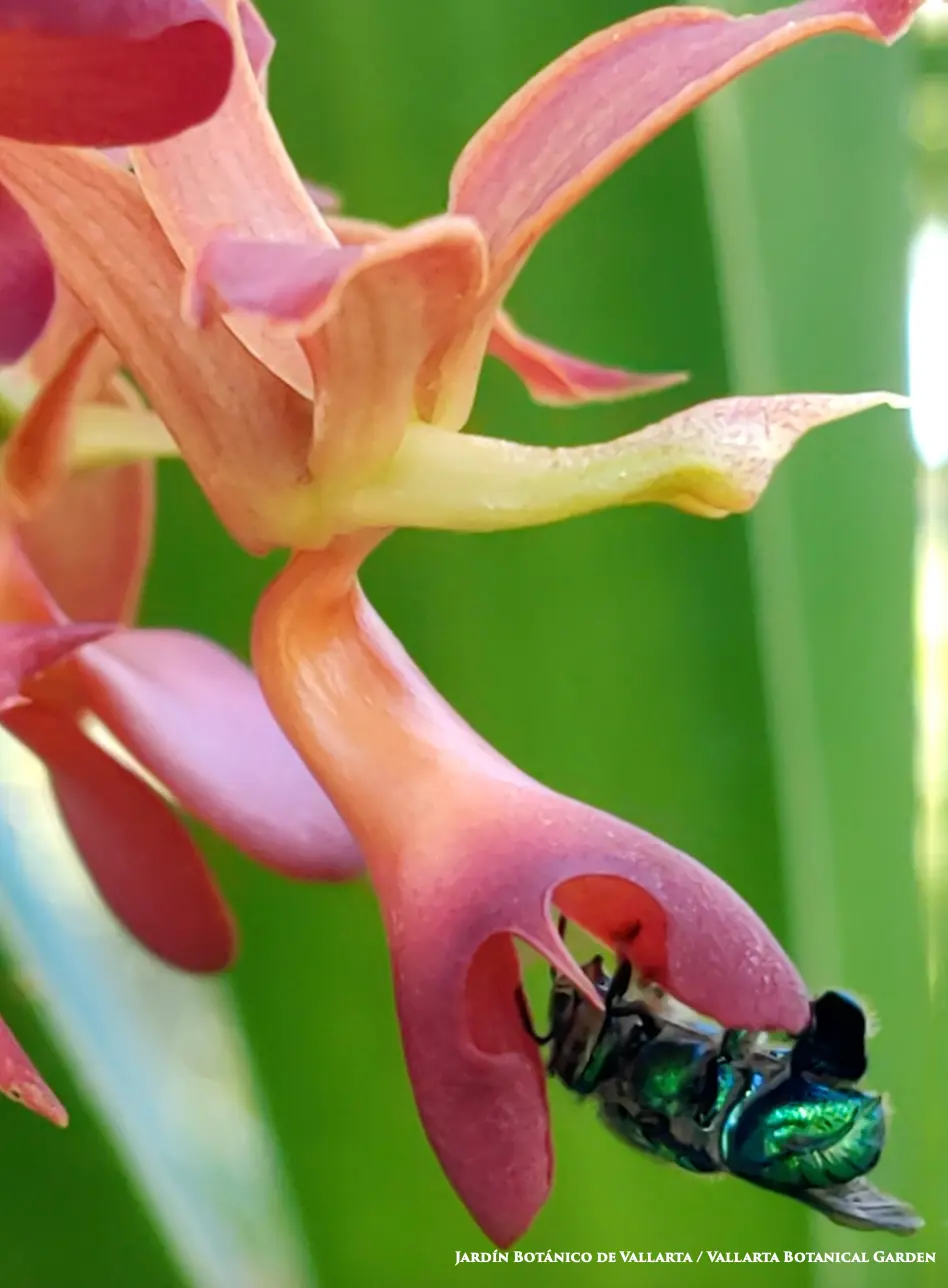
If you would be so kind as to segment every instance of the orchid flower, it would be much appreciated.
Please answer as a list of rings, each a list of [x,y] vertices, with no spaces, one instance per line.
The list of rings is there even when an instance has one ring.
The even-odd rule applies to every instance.
[[[645,392],[679,380],[602,368],[523,335],[501,308],[514,279],[542,235],[600,181],[719,87],[776,52],[823,32],[846,31],[884,42],[896,39],[911,17],[912,0],[815,0],[745,19],[695,7],[656,10],[591,36],[532,78],[472,137],[454,167],[447,212],[401,230],[323,215],[293,167],[267,110],[263,80],[271,47],[235,0],[214,0],[235,41],[235,72],[223,107],[205,123],[174,139],[131,150],[134,175],[72,150],[0,142],[0,176],[40,228],[60,273],[129,368],[226,526],[250,550],[286,547],[297,552],[258,609],[254,627],[254,664],[276,717],[332,799],[364,856],[385,916],[406,1055],[422,1119],[447,1175],[491,1239],[506,1244],[526,1229],[549,1190],[551,1159],[543,1071],[515,1001],[520,979],[513,937],[526,941],[597,1001],[549,919],[552,903],[680,999],[730,1026],[798,1030],[808,1019],[807,990],[791,962],[756,915],[717,877],[660,839],[544,788],[504,761],[437,695],[372,610],[357,584],[359,565],[388,530],[401,525],[483,531],[541,523],[611,505],[658,501],[714,518],[751,508],[782,458],[807,429],[897,397],[881,393],[721,399],[684,411],[610,444],[548,450],[464,433],[483,359],[489,351],[518,372],[535,398],[560,405]],[[117,444],[126,461],[148,451],[130,430]],[[80,658],[109,646],[84,644]]]
[[[233,47],[227,26],[203,0],[0,0],[0,136],[29,142],[100,146],[148,142],[173,134],[206,118],[219,106],[228,87],[233,65]],[[8,191],[0,189],[0,364],[18,360],[38,337],[52,309],[55,286],[53,269],[36,227]]]
[[[80,303],[63,289],[50,328],[20,369],[1,374],[0,389],[29,403],[4,446],[0,432],[0,724],[45,761],[62,817],[101,895],[124,926],[155,954],[181,969],[216,972],[229,964],[235,948],[231,917],[189,833],[162,794],[88,735],[87,716],[94,715],[171,797],[257,860],[284,875],[301,879],[339,879],[361,870],[361,860],[347,830],[271,716],[250,669],[210,641],[176,630],[123,629],[133,619],[153,536],[153,467],[152,463],[109,464],[109,417],[137,418],[144,439],[157,447],[164,432],[117,370],[117,355],[95,331]],[[99,449],[98,463],[72,469],[71,429],[78,420]],[[22,1072],[4,1072],[0,1029],[0,1088],[52,1117],[48,1100],[28,1097]]]

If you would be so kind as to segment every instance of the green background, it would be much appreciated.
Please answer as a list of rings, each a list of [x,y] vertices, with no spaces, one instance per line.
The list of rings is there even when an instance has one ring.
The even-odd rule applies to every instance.
[[[753,518],[715,523],[653,508],[631,509],[521,533],[481,536],[398,533],[374,555],[364,575],[369,594],[426,673],[479,731],[538,779],[653,830],[714,868],[750,900],[797,956],[814,989],[838,983],[873,1001],[885,1024],[872,1047],[873,1084],[891,1091],[899,1111],[878,1180],[921,1208],[930,1228],[910,1245],[877,1235],[847,1236],[795,1206],[732,1181],[705,1182],[629,1154],[558,1088],[551,1091],[557,1162],[555,1194],[520,1247],[524,1250],[798,1250],[841,1247],[945,1249],[943,1039],[930,1024],[913,864],[912,597],[915,469],[904,418],[882,411],[814,434],[796,453]],[[547,340],[608,363],[693,372],[691,385],[641,403],[565,413],[534,407],[511,374],[489,364],[472,421],[478,432],[550,444],[609,438],[688,403],[730,392],[905,387],[902,359],[909,147],[901,131],[916,53],[909,42],[890,52],[836,37],[788,54],[727,93],[702,120],[678,123],[547,237],[510,299],[517,320]],[[446,1183],[419,1127],[402,1061],[380,921],[368,887],[296,887],[260,870],[203,837],[241,923],[244,951],[232,979],[317,1275],[326,1288],[441,1285],[450,1273],[591,1283],[642,1274],[696,1286],[732,1270],[718,1266],[454,1266],[454,1250],[489,1248]],[[270,0],[262,6],[280,42],[271,77],[273,113],[303,174],[339,189],[349,212],[400,223],[443,209],[450,166],[467,137],[522,81],[571,43],[630,12],[619,0]],[[0,1275],[13,1288],[95,1284],[161,1288],[182,1282],[65,1069],[11,983],[1,1009],[75,1113],[67,1136],[44,1130],[22,1112],[4,1113]],[[280,561],[252,561],[229,543],[181,465],[162,466],[159,536],[143,619],[202,631],[244,655],[255,598]],[[901,1283],[893,1266],[742,1268],[795,1285]]]

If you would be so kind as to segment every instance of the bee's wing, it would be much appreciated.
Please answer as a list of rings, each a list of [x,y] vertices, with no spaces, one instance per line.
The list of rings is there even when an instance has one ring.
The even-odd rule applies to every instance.
[[[880,1190],[862,1177],[843,1185],[822,1189],[812,1189],[799,1193],[798,1197],[840,1225],[862,1230],[882,1230],[901,1235],[913,1235],[925,1225],[924,1221],[910,1205]]]

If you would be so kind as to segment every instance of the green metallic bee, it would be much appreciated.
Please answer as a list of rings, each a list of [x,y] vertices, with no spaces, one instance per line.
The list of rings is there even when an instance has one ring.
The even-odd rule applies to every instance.
[[[598,1011],[565,976],[553,974],[548,1034],[536,1034],[522,995],[517,996],[527,1030],[540,1046],[550,1046],[548,1071],[573,1092],[596,1099],[601,1120],[627,1144],[694,1173],[726,1173],[809,1204],[840,1225],[911,1235],[924,1224],[911,1207],[879,1190],[863,1178],[879,1161],[885,1140],[886,1111],[882,1096],[856,1087],[866,1071],[866,1015],[856,1001],[839,992],[826,992],[812,1004],[810,1025],[796,1037],[727,1029],[704,1021],[651,985],[634,984],[632,965],[624,958],[610,977],[599,956],[582,967],[602,999],[605,1011]]]

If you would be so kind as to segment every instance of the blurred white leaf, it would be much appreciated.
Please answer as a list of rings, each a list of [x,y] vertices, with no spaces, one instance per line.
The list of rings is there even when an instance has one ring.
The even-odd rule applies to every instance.
[[[256,1095],[250,1060],[227,982],[178,974],[150,957],[118,927],[88,879],[61,823],[41,764],[0,730],[0,932],[43,1005],[51,1027],[104,1120],[129,1171],[140,1186],[156,1224],[186,1275],[200,1288],[309,1288],[315,1282],[280,1170],[278,1152]]]

